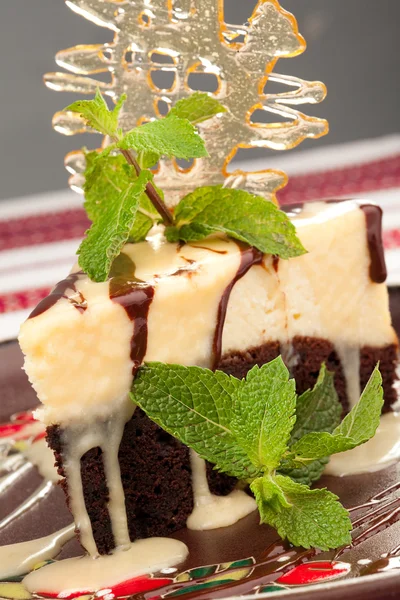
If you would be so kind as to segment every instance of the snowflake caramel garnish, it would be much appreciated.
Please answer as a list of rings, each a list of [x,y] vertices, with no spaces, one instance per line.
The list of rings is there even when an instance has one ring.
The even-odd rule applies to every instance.
[[[273,200],[276,192],[286,184],[287,178],[283,172],[272,170],[246,172],[229,168],[238,148],[263,148],[282,150],[294,148],[306,138],[317,138],[327,133],[328,127],[326,120],[307,116],[296,109],[296,105],[319,103],[327,93],[324,84],[273,73],[278,59],[297,56],[305,50],[306,44],[299,32],[295,18],[283,9],[277,0],[260,0],[245,26],[229,25],[224,20],[223,0],[66,0],[66,4],[74,11],[92,22],[115,32],[113,43],[81,45],[61,51],[56,56],[57,64],[72,73],[50,73],[45,76],[46,86],[58,91],[93,94],[98,86],[105,95],[116,99],[126,92],[128,97],[121,118],[121,127],[127,130],[144,121],[163,116],[176,101],[193,93],[204,75],[214,80],[216,90],[212,93],[228,110],[199,126],[211,159],[197,159],[185,170],[174,160],[162,159],[159,163],[155,182],[165,191],[168,204],[174,205],[187,193],[199,186],[221,184],[230,187],[238,187]],[[59,112],[54,116],[53,125],[58,132],[69,135],[90,131],[77,113]],[[85,160],[82,152],[76,151],[66,156],[66,167],[72,174],[70,184],[76,188],[81,187]],[[172,79],[168,88],[158,87],[157,75],[161,70]],[[288,86],[288,92],[268,93],[268,81]],[[91,76],[101,73],[110,73],[110,82],[100,81]],[[271,123],[258,121],[261,110],[270,113]],[[273,122],[276,114],[280,121]]]

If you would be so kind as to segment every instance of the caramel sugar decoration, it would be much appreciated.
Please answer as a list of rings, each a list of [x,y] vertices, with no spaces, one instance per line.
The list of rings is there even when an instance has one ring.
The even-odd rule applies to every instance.
[[[282,8],[277,0],[260,0],[246,24],[242,26],[225,23],[223,0],[66,0],[66,4],[75,12],[92,22],[115,32],[112,43],[77,46],[58,52],[55,62],[66,71],[45,74],[46,85],[53,90],[94,95],[97,86],[107,96],[114,100],[125,92],[128,96],[121,118],[121,126],[125,131],[144,121],[163,116],[177,100],[203,88],[206,79],[214,82],[213,95],[227,108],[227,112],[198,125],[211,158],[196,160],[186,168],[169,159],[161,159],[155,181],[164,191],[169,205],[174,205],[186,194],[199,186],[221,184],[230,187],[238,187],[273,200],[276,192],[286,184],[287,178],[283,172],[269,169],[256,172],[233,169],[230,164],[239,148],[260,148],[287,150],[295,147],[307,138],[319,138],[327,133],[328,126],[325,120],[305,115],[296,108],[301,105],[321,102],[327,93],[323,83],[305,81],[296,77],[277,74],[274,70],[278,59],[296,57],[307,48],[294,17]],[[89,131],[77,113],[57,112],[53,119],[53,127],[65,136]],[[66,156],[66,167],[72,173],[70,184],[77,189],[82,187],[85,161],[82,153],[75,151]],[[271,83],[287,87],[287,91],[270,93]],[[159,88],[160,71],[170,81]],[[260,122],[261,113],[267,113],[267,122]]]

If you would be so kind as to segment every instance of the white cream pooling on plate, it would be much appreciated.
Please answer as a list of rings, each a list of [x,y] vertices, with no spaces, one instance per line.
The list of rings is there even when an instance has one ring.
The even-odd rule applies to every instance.
[[[75,526],[73,523],[65,528],[48,536],[37,539],[5,546],[0,546],[0,580],[21,575],[28,572],[42,561],[53,559],[58,555],[65,543],[75,537]]]
[[[211,493],[208,485],[206,469],[206,463],[194,450],[190,450],[191,465],[192,473],[192,485],[194,500],[194,508],[186,523],[188,529],[197,530],[209,530],[232,525],[238,521],[256,510],[257,506],[255,500],[243,491],[238,489],[233,490],[228,496],[217,496]]]
[[[389,412],[383,415],[375,437],[370,440],[366,443],[352,450],[332,456],[324,472],[326,474],[340,477],[378,471],[398,462],[400,458],[400,413]]]
[[[39,592],[68,595],[74,592],[95,592],[142,575],[149,575],[164,569],[176,566],[184,561],[188,555],[188,549],[186,545],[178,540],[167,538],[149,538],[135,541],[128,550],[121,550],[112,554],[94,559],[88,556],[68,559],[51,564],[31,573],[24,578],[23,583],[27,590],[32,593]]]

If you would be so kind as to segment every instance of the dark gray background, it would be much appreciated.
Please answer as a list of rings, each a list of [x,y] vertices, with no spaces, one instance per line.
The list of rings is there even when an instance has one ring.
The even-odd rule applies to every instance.
[[[51,116],[71,101],[70,95],[48,91],[42,83],[42,75],[47,71],[58,70],[53,58],[56,51],[80,43],[95,43],[112,39],[112,32],[95,26],[67,8],[62,0],[0,0],[0,198],[4,198],[63,188],[67,186],[67,175],[63,166],[63,157],[68,151],[80,146],[85,142],[83,137],[68,138],[51,131]],[[321,79],[328,85],[329,97],[322,105],[310,107],[310,114],[327,117],[331,126],[331,134],[318,142],[306,141],[301,148],[306,148],[313,144],[331,144],[396,132],[400,129],[399,109],[400,105],[400,0],[282,0],[283,7],[295,13],[298,19],[300,30],[308,41],[308,51],[300,57],[280,62],[278,71],[312,80]],[[226,0],[226,17],[228,22],[243,22],[251,12],[254,0]],[[94,145],[93,136],[88,143]]]

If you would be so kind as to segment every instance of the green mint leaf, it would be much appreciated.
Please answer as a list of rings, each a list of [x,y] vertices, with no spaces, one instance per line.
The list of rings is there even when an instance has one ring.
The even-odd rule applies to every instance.
[[[142,169],[145,169],[150,168],[156,165],[160,158],[159,154],[151,151],[147,151],[143,150],[138,153],[137,158],[139,165]]]
[[[120,154],[113,156],[104,152],[100,153],[93,151],[86,154],[85,186],[84,184],[85,200],[84,206],[89,217],[93,222],[97,220],[104,210],[108,210],[112,207],[117,211],[120,196],[137,177],[134,169],[127,164],[125,158]],[[160,216],[145,193],[140,196],[139,206],[134,224],[130,231],[128,241],[133,242],[139,242],[144,240],[152,226],[160,220]]]
[[[170,111],[167,116],[167,118],[174,116],[189,120],[194,125],[209,119],[218,114],[226,112],[226,108],[217,100],[206,93],[196,92],[191,95],[178,101]]]
[[[104,207],[87,233],[87,237],[82,242],[78,250],[79,258],[79,264],[92,280],[99,282],[107,279],[113,261],[120,252],[127,240],[135,219],[140,199],[148,182],[152,179],[151,171],[142,171],[138,177],[126,189],[122,191],[115,203],[104,203]]]
[[[282,489],[277,484],[274,477],[270,475],[265,475],[254,480],[250,485],[251,490],[253,493],[260,511],[261,522],[267,523],[264,519],[262,511],[265,505],[268,504],[271,511],[279,513],[284,508],[290,509],[292,505],[287,500]]]
[[[289,373],[280,356],[269,363],[260,367],[254,366],[234,394],[234,413],[231,424],[232,431],[241,447],[245,449],[252,463],[259,469],[274,470],[279,464],[283,455],[287,449],[289,438],[295,422],[296,396],[294,380],[289,380]]]
[[[178,238],[186,242],[200,240],[214,233],[220,232],[253,246],[265,253],[277,255],[283,258],[289,258],[302,255],[306,252],[296,234],[295,228],[285,213],[281,211],[272,203],[263,198],[238,189],[223,188],[222,186],[210,186],[200,188],[184,197],[175,209],[176,228],[167,228],[166,233],[167,239],[171,241]]]
[[[141,195],[137,212],[134,224],[129,233],[128,241],[135,243],[144,241],[151,228],[156,224],[160,222],[160,216],[157,210],[156,210],[146,194],[145,193]]]
[[[114,205],[121,194],[130,184],[136,177],[134,169],[127,164],[123,156],[119,154],[115,156],[100,154],[95,151],[85,154],[86,162],[84,191],[85,195],[85,201],[84,206],[89,218],[94,222],[108,204]]]
[[[306,434],[312,432],[319,432],[326,431],[330,433],[339,425],[343,408],[339,400],[334,384],[334,373],[328,371],[324,363],[321,367],[317,382],[312,390],[308,390],[298,397],[296,408],[296,422],[292,432],[291,441],[291,445]]]
[[[203,458],[215,464],[217,469],[240,479],[249,479],[255,477],[261,473],[251,462],[246,453],[238,444],[231,430],[232,396],[240,384],[239,380],[218,371],[214,373],[206,369],[158,363],[149,363],[140,368],[131,388],[131,399],[154,421],[166,431],[193,449]]]
[[[283,460],[279,468],[279,473],[290,477],[294,482],[309,486],[320,479],[324,471],[326,466],[329,462],[329,457],[325,457],[320,459],[304,463]]]
[[[288,477],[277,475],[273,479],[265,477],[257,479],[251,484],[251,488],[256,498],[262,522],[273,526],[282,538],[287,538],[293,545],[308,548],[315,547],[325,551],[351,543],[350,531],[352,527],[348,512],[340,503],[337,496],[325,489],[319,489],[311,490],[306,486],[294,482]]]
[[[133,149],[139,152],[151,152],[159,155],[184,159],[198,158],[208,156],[204,142],[193,125],[186,119],[181,119],[175,116],[149,122],[137,127],[125,135],[119,144],[122,149]]]
[[[325,364],[323,364],[317,381],[313,389],[307,391],[298,397],[296,408],[296,422],[291,435],[290,447],[303,436],[309,433],[325,431],[331,433],[340,422],[342,406],[338,398],[334,383],[334,374],[327,370]],[[290,477],[295,481],[303,484],[310,485],[319,479],[329,461],[327,456],[304,464],[299,462],[293,465],[292,461],[283,460],[279,468],[279,472]]]
[[[100,133],[113,137],[118,136],[118,119],[121,108],[126,99],[126,95],[122,95],[113,110],[110,111],[99,89],[97,89],[94,100],[80,100],[76,101],[63,110],[79,113],[88,125]]]
[[[325,432],[313,432],[306,435],[293,445],[291,449],[292,455],[295,456],[295,460],[301,463],[312,460],[333,455],[334,454],[344,452],[353,448],[359,444],[350,438],[339,434],[335,435]]]
[[[365,443],[374,436],[379,425],[383,402],[382,378],[378,368],[376,367],[359,401],[345,418],[340,425],[336,427],[332,434],[325,432],[320,433],[314,432],[307,434],[295,443],[290,450],[296,462],[303,462],[347,451]]]
[[[379,425],[384,400],[383,399],[382,377],[378,366],[376,366],[363,392],[359,401],[353,408],[349,414],[344,418],[342,422],[334,431],[334,435],[342,435],[346,437],[350,437],[358,445],[363,444],[374,436]]]

